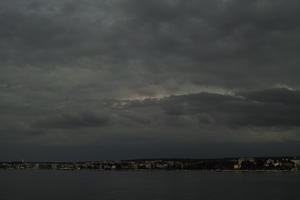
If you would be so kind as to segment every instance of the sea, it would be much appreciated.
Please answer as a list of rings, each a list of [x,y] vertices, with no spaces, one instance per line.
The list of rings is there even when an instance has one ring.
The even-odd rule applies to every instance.
[[[300,199],[300,172],[228,172],[180,170],[176,171],[149,171],[145,170],[137,171],[107,171],[85,170],[66,171],[52,170],[0,170],[0,200],[107,200],[236,200],[281,200]]]

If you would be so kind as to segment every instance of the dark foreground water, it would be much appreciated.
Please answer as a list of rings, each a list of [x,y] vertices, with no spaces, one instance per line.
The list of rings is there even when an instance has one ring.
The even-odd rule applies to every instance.
[[[26,170],[22,171],[8,170],[0,170],[0,200],[61,200],[139,200],[219,200],[233,200],[237,199],[244,200],[279,200],[300,199],[300,173],[292,172],[215,172],[193,171],[76,171]]]

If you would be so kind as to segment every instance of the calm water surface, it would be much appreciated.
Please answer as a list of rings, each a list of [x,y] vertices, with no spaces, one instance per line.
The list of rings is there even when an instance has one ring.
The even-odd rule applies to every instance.
[[[215,172],[193,171],[79,171],[23,170],[0,170],[0,200],[36,200],[40,199],[45,200],[114,200],[186,200],[231,200],[235,199],[248,200],[264,200],[269,199],[273,200],[300,199],[300,173],[290,172],[246,172],[242,173],[234,172]]]

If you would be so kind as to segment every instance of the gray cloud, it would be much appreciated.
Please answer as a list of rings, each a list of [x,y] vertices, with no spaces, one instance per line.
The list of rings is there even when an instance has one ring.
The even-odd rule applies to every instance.
[[[51,128],[66,129],[75,129],[87,127],[98,127],[105,126],[109,123],[109,119],[105,116],[99,116],[93,113],[74,113],[70,114],[61,114],[56,116],[52,118],[43,119],[39,121],[35,124],[36,127],[41,128],[48,128],[53,129]]]
[[[299,11],[300,3],[296,0],[258,0],[243,2],[236,0],[207,0],[203,1],[165,0],[142,1],[138,0],[59,0],[50,1],[36,0],[20,1],[12,0],[0,2],[0,134],[1,144],[8,147],[14,144],[46,146],[57,145],[111,145],[116,147],[143,146],[136,143],[150,146],[160,142],[160,147],[171,143],[186,148],[190,146],[218,144],[235,144],[240,147],[246,143],[259,144],[266,143],[270,146],[275,143],[286,147],[299,141],[299,79]],[[145,155],[151,151],[146,148]]]
[[[297,127],[300,125],[299,116],[300,106],[299,108],[300,98],[299,91],[293,91],[286,89],[268,89],[270,90],[240,92],[238,96],[233,96],[214,94],[204,93],[176,96],[174,96],[160,100],[153,100],[134,103],[131,106],[135,107],[131,109],[150,107],[149,109],[153,110],[153,107],[163,110],[165,115],[177,117],[183,116],[194,117],[199,124],[206,123],[218,126],[224,125],[227,126],[239,126],[286,127]]]
[[[297,87],[298,83],[295,75],[299,61],[297,57],[299,38],[298,13],[299,3],[295,1],[253,1],[246,3],[219,0],[198,2],[199,1],[136,1],[132,0],[124,1],[106,1],[98,2],[92,1],[66,1],[47,3],[43,1],[30,1],[22,4],[13,2],[2,5],[10,9],[2,11],[2,35],[2,60],[23,65],[38,64],[40,66],[52,64],[68,66],[78,65],[103,67],[109,65],[113,73],[122,70],[123,77],[131,76],[135,67],[133,63],[137,63],[140,72],[145,75],[148,83],[156,82],[164,87],[162,80],[169,80],[174,77],[183,82],[190,82],[196,85],[211,85],[227,87],[256,86],[268,86],[284,82]],[[156,78],[158,72],[161,72],[162,79]]]

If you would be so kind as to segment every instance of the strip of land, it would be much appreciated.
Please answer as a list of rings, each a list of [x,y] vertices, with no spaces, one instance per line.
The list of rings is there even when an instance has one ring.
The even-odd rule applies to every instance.
[[[134,170],[138,169],[151,170],[159,169],[164,170],[219,170],[224,171],[228,170],[243,171],[283,171],[300,171],[300,157],[255,157],[253,158],[233,158],[211,159],[149,159],[127,160],[109,160],[95,161],[73,162],[30,162],[22,161],[0,162],[0,169],[42,169],[65,170],[78,170],[83,169],[106,170]]]

